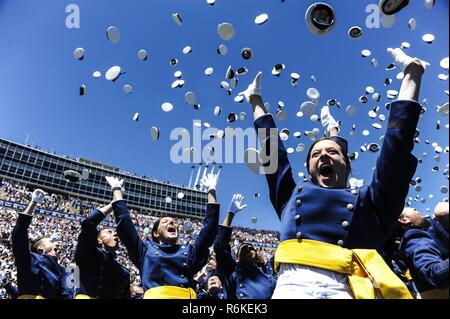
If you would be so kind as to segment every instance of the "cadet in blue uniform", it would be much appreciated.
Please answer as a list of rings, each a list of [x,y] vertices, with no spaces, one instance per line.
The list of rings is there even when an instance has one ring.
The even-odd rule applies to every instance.
[[[210,254],[209,259],[206,265],[194,276],[194,280],[196,283],[196,291],[199,292],[203,292],[207,291],[208,281],[212,276],[216,276],[217,274],[216,268],[217,264],[215,254],[211,254],[211,248],[210,250]]]
[[[112,211],[112,205],[110,204],[93,211],[82,223],[81,232],[78,238],[78,242],[75,254],[75,259],[80,271],[80,286],[76,293],[76,299],[89,299],[93,298],[106,299],[130,299],[130,275],[128,269],[124,268],[116,259],[115,252],[119,247],[119,243],[117,234],[113,229],[109,228],[98,231],[97,227],[107,214]]]
[[[63,278],[64,274],[64,269],[59,265],[55,251],[56,245],[51,239],[46,237],[35,240],[30,247],[30,243],[28,235],[28,228],[32,220],[32,215],[37,204],[43,201],[45,197],[44,191],[37,189],[33,192],[31,201],[23,213],[19,213],[17,221],[12,232],[12,248],[17,268],[18,294],[18,299],[59,299],[68,298],[69,296],[65,295]]]
[[[273,118],[267,113],[260,95],[260,72],[242,95],[252,104],[256,130],[265,149],[261,157],[270,159],[263,168],[276,169],[265,173],[269,188],[270,199],[281,222],[281,242],[275,255],[275,269],[278,273],[278,281],[273,298],[375,298],[380,295],[384,298],[412,298],[407,288],[389,268],[375,250],[380,248],[390,234],[403,208],[410,181],[414,174],[418,160],[412,155],[413,139],[421,108],[418,102],[421,78],[427,63],[408,57],[399,48],[387,50],[403,68],[405,76],[397,100],[391,104],[388,126],[372,180],[369,186],[354,190],[347,188],[347,178],[351,170],[345,140],[336,136],[321,139],[312,144],[307,157],[307,168],[312,181],[296,185],[286,151],[278,135]],[[376,290],[371,279],[379,283]]]
[[[206,285],[205,289],[200,289],[200,290],[197,295],[198,299],[209,300],[220,300],[227,299],[225,290],[224,289],[221,281],[219,277],[215,275],[209,276],[210,277],[206,279]]]
[[[401,240],[407,231],[411,229],[427,229],[430,225],[427,218],[421,215],[415,208],[409,207],[405,207],[398,220],[398,222],[391,236],[383,246],[382,253],[383,258],[392,270],[406,285],[414,297],[420,297],[419,292],[409,272],[408,266],[405,262],[404,253],[400,248],[400,244]]]
[[[443,298],[448,299],[449,275],[449,237],[448,232],[449,224],[448,220],[449,204],[444,202],[437,205],[435,211],[435,218],[428,218],[429,227],[424,230],[418,229],[412,229],[407,231],[404,236],[400,245],[400,249],[405,253],[405,261],[409,269],[416,286],[420,293],[422,298]]]
[[[194,244],[178,245],[178,223],[173,217],[164,217],[155,222],[152,231],[152,240],[145,241],[141,240],[132,222],[127,205],[122,196],[122,190],[123,180],[119,181],[117,178],[107,177],[107,181],[112,186],[114,198],[113,208],[117,224],[117,230],[119,237],[126,247],[131,260],[139,270],[144,292],[144,299],[196,299],[195,284],[193,277],[206,263],[209,255],[209,248],[213,243],[217,233],[219,210],[219,206],[216,201],[216,188],[218,176],[213,174],[207,174],[201,182],[208,188],[208,201],[206,214],[202,228]]]
[[[231,224],[235,214],[247,206],[242,204],[243,196],[239,194],[234,194],[230,206],[228,213],[224,220],[223,225],[219,225],[218,234],[214,244],[214,248],[217,258],[217,272],[223,283],[228,299],[270,299],[274,290],[276,283],[276,279],[266,274],[258,267],[257,262],[258,258],[256,250],[251,244],[245,243],[240,245],[238,252],[236,261],[232,258],[230,243],[232,231]]]

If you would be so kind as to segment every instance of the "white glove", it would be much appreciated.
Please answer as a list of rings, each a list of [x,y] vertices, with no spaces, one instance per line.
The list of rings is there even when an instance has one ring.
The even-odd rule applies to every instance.
[[[329,108],[328,106],[323,106],[321,110],[321,114],[320,116],[322,125],[326,130],[327,134],[331,129],[336,128],[339,130],[339,124],[335,120],[330,113]]]
[[[208,173],[210,174],[205,175],[200,182],[202,186],[204,186],[206,187],[208,191],[212,189],[216,189],[216,188],[218,181],[218,174]]]
[[[400,66],[401,66],[402,70],[405,70],[408,65],[413,61],[415,60],[419,60],[425,71],[428,66],[431,64],[425,61],[424,61],[417,58],[413,58],[407,55],[399,48],[388,48],[387,51],[393,57],[396,64]]]
[[[242,202],[244,198],[242,194],[234,194],[231,201],[228,212],[235,214],[247,207],[247,205],[242,204]]]
[[[35,189],[32,194],[32,199],[31,199],[33,202],[40,203],[45,199],[45,192],[43,190],[39,189]]]
[[[262,72],[260,71],[255,77],[253,81],[248,87],[245,91],[240,92],[238,95],[244,96],[247,102],[250,102],[250,97],[254,95],[261,95],[261,80]]]
[[[124,179],[119,180],[118,178],[110,176],[106,176],[105,178],[108,183],[111,187],[112,190],[119,189],[124,193],[125,191],[125,189],[123,185],[124,181]]]

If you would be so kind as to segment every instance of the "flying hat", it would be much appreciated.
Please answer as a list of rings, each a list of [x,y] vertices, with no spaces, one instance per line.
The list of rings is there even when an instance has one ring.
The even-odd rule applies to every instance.
[[[79,60],[83,60],[84,58],[84,49],[80,47],[75,49],[73,54],[75,58]]]
[[[355,40],[360,39],[362,35],[362,31],[361,27],[357,26],[353,26],[349,28],[348,33],[348,34],[350,38]]]
[[[191,53],[192,51],[192,50],[191,46],[186,46],[182,49],[182,53],[186,55]]]
[[[143,49],[142,49],[138,51],[137,55],[139,59],[143,61],[147,60],[148,56],[147,55],[147,51]]]
[[[251,59],[253,55],[253,50],[250,48],[243,48],[241,51],[241,56],[246,60]]]
[[[234,26],[230,23],[226,22],[222,23],[221,22],[218,26],[217,31],[220,37],[224,40],[230,40],[234,38],[235,34],[235,30]]]
[[[335,14],[333,8],[329,4],[321,2],[313,4],[309,6],[305,13],[305,20],[308,30],[315,35],[324,35],[330,32],[334,28],[335,22]]]
[[[109,26],[106,31],[106,34],[108,39],[111,43],[116,44],[120,41],[120,33],[117,27],[113,26]]]
[[[79,95],[82,96],[86,95],[86,87],[84,84],[80,86],[79,91]]]
[[[228,51],[228,49],[226,45],[222,44],[220,44],[217,50],[217,53],[221,55],[226,55]]]
[[[108,80],[113,81],[113,82],[119,78],[122,74],[120,66],[114,66],[110,68],[109,68],[105,74],[105,79]]]
[[[74,183],[78,182],[81,178],[82,177],[80,173],[76,171],[72,170],[65,170],[63,173],[66,180],[72,183]]]
[[[123,91],[128,94],[130,94],[132,91],[132,86],[129,84],[125,84],[123,87]]]
[[[301,76],[297,73],[294,72],[290,74],[291,78],[291,83],[293,87],[294,85],[294,88],[297,84],[300,77]]]
[[[259,15],[255,18],[255,21],[254,19],[255,24],[260,25],[264,24],[268,19],[269,18],[268,14],[264,13]]]
[[[272,71],[272,75],[276,76],[280,76],[280,75],[285,68],[285,65],[283,64],[277,64],[273,67]]]
[[[180,13],[173,13],[172,16],[173,21],[178,25],[182,25],[182,19],[180,15],[178,14]]]
[[[160,130],[156,127],[154,125],[151,129],[151,136],[152,140],[156,142],[159,138],[160,134]]]
[[[422,36],[422,40],[427,43],[430,44],[435,40],[435,36],[432,34],[425,34]]]
[[[164,102],[163,104],[162,102],[161,108],[164,112],[168,112],[172,111],[173,107],[173,105],[172,104],[168,102]]]
[[[379,4],[379,7],[382,12],[386,15],[392,15],[398,12],[409,4],[409,0],[381,0]]]

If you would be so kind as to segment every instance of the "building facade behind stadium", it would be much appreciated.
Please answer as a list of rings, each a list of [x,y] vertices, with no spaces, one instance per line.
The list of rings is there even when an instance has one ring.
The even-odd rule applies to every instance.
[[[13,142],[0,138],[0,179],[5,178],[23,183],[33,188],[39,187],[52,192],[70,195],[107,204],[112,198],[112,193],[106,181],[104,176],[114,176],[125,180],[126,198],[130,208],[137,210],[141,213],[156,216],[174,215],[196,219],[203,218],[207,201],[207,194],[201,191],[156,180],[122,171],[118,168],[94,161],[81,158],[74,159],[67,156],[61,156],[33,147]],[[63,173],[67,170],[81,172],[85,170],[89,171],[88,178],[74,183],[67,181]],[[171,201],[166,201],[166,197],[170,197]]]

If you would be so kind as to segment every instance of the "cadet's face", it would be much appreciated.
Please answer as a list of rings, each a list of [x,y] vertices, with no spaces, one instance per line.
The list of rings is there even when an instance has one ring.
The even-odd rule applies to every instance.
[[[222,286],[222,284],[220,280],[217,276],[211,276],[208,280],[208,285],[207,289],[209,292],[213,292],[221,288]]]
[[[320,186],[326,188],[345,188],[349,168],[348,168],[340,146],[336,142],[329,140],[323,140],[315,144],[311,152],[309,163],[310,174],[313,181]]]
[[[417,226],[420,224],[421,218],[420,214],[417,210],[413,208],[408,207],[403,210],[398,220],[402,225],[410,227],[413,226]]]
[[[448,229],[449,227],[449,203],[447,202],[442,202],[436,205],[434,213],[435,218],[444,228]]]
[[[160,242],[165,243],[176,243],[176,242],[178,238],[178,228],[179,224],[177,220],[173,218],[169,217],[165,217],[160,220],[160,222],[157,231],[157,236],[156,236]]]
[[[48,238],[43,238],[40,242],[38,248],[38,250],[42,251],[42,254],[47,254],[51,256],[56,256],[55,247],[56,249],[56,244],[52,239]]]
[[[111,250],[109,249],[115,250],[118,248],[119,238],[118,240],[117,232],[110,228],[106,229],[103,229],[100,233],[98,237],[99,244],[100,244],[107,250]]]

